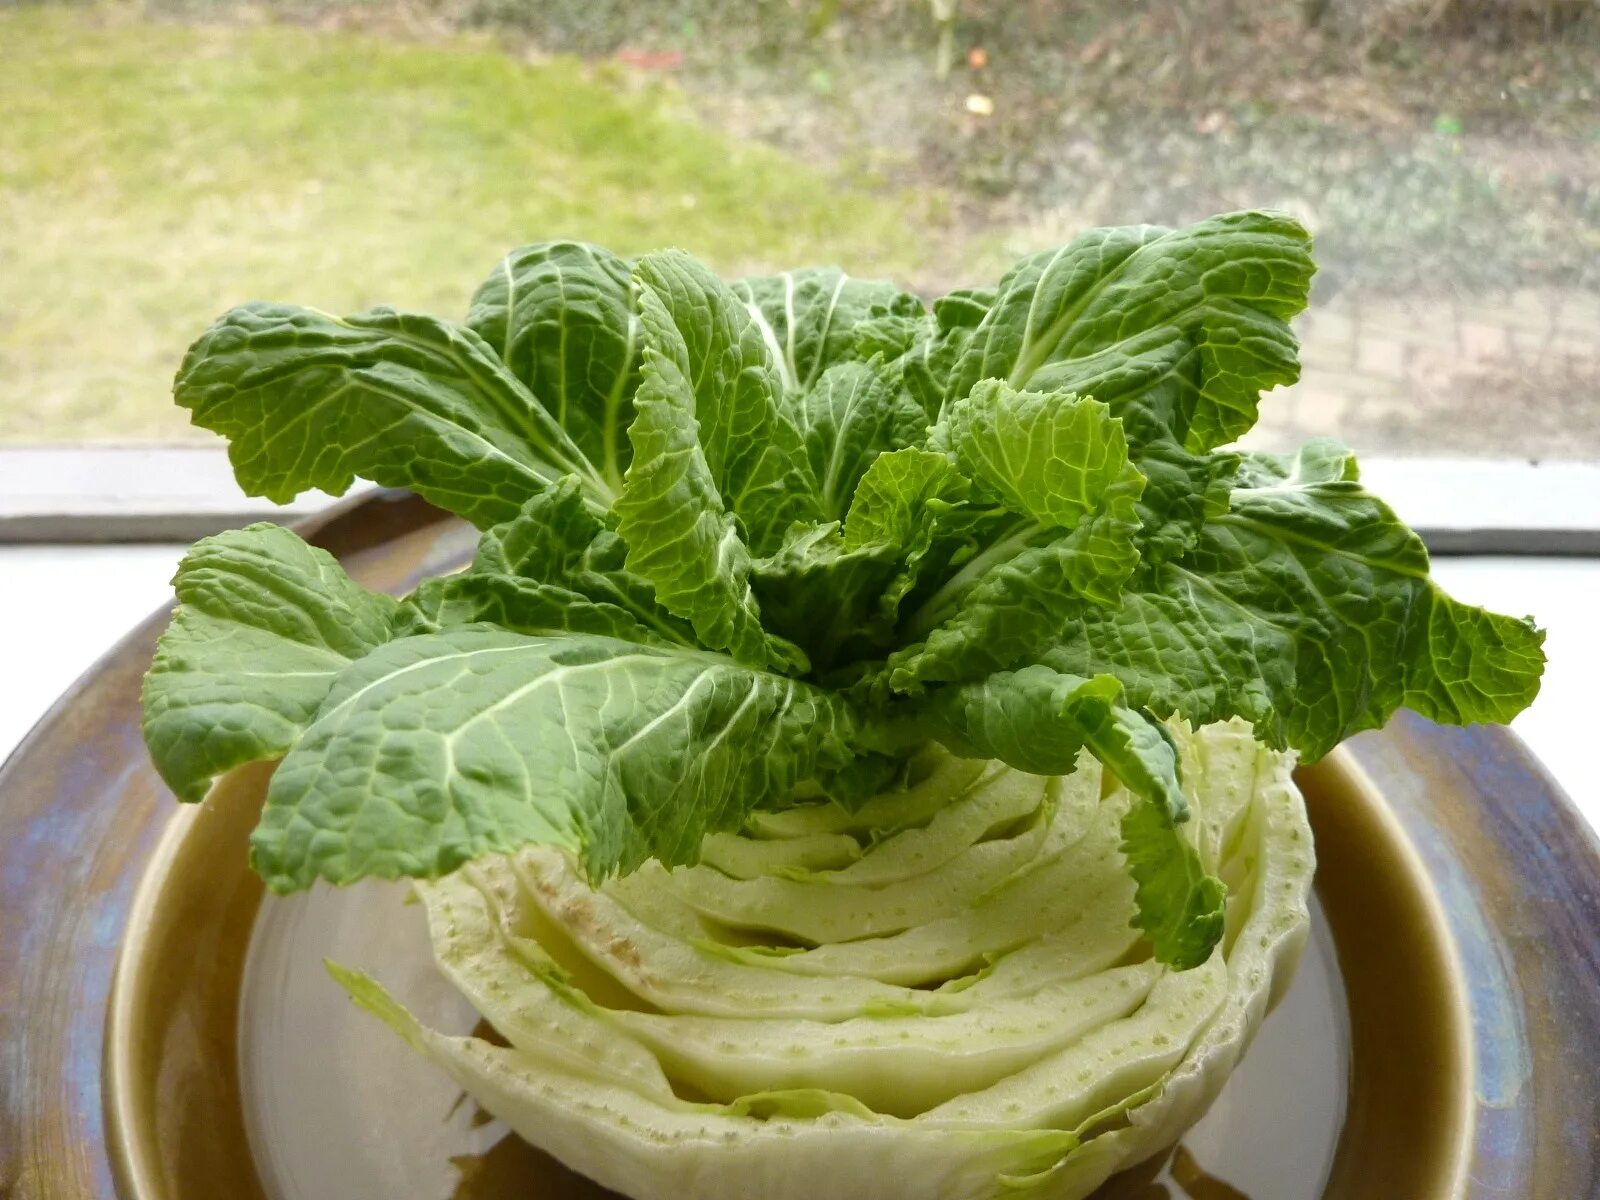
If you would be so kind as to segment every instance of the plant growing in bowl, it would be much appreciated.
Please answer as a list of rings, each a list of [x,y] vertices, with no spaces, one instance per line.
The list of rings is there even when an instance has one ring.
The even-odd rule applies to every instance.
[[[514,250],[479,290],[464,325],[383,309],[350,318],[259,302],[229,311],[189,351],[175,389],[197,423],[226,435],[244,489],[281,501],[313,486],[339,494],[358,476],[414,491],[483,531],[474,563],[398,599],[366,592],[291,532],[262,524],[199,542],[177,572],[179,607],[145,683],[145,738],[165,780],[189,802],[232,767],[277,758],[251,861],[276,892],[373,877],[417,879],[439,963],[505,1043],[429,1031],[360,972],[331,967],[348,991],[522,1135],[605,1185],[636,1197],[845,1195],[1077,1197],[1175,1140],[1215,1096],[1290,975],[1305,935],[1314,850],[1290,768],[1408,706],[1439,722],[1506,721],[1534,698],[1544,658],[1532,624],[1457,604],[1431,583],[1422,542],[1361,485],[1351,453],[1325,440],[1282,458],[1226,448],[1254,424],[1260,393],[1298,377],[1290,318],[1304,307],[1313,269],[1308,234],[1282,214],[1244,211],[1187,228],[1104,228],[1021,262],[993,288],[955,292],[935,302],[823,268],[725,284],[682,252],[628,259],[565,241]]]

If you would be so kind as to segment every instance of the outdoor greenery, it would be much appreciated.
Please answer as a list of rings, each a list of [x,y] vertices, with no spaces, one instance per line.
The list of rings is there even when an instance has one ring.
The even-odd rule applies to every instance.
[[[381,300],[460,315],[460,283],[507,246],[552,237],[581,237],[628,253],[680,244],[731,276],[786,262],[837,263],[859,276],[887,275],[925,297],[990,276],[1012,259],[1101,223],[1186,224],[1218,210],[1265,205],[1295,213],[1318,239],[1314,305],[1342,314],[1308,343],[1314,394],[1341,398],[1304,432],[1338,432],[1358,444],[1440,452],[1476,448],[1507,409],[1541,414],[1515,434],[1527,453],[1577,453],[1600,366],[1582,323],[1600,289],[1600,2],[1584,0],[964,0],[954,10],[952,70],[941,78],[934,8],[925,0],[122,0],[0,9],[0,439],[46,440],[192,434],[166,402],[178,358],[212,312],[242,300],[292,295],[347,313]],[[1407,341],[1487,350],[1438,362],[1433,351],[1341,350],[1339,328],[1395,332],[1394,310],[1450,313],[1448,329],[1407,332]],[[1301,420],[1276,402],[1265,425]],[[1398,364],[1379,377],[1362,376],[1370,362]]]
[[[783,261],[838,261],[861,273],[913,271],[940,216],[936,196],[864,192],[768,148],[738,144],[689,120],[666,89],[613,81],[573,60],[520,61],[480,42],[451,39],[432,44],[283,25],[201,25],[147,19],[125,9],[40,7],[0,13],[0,438],[41,440],[187,434],[189,427],[170,401],[171,379],[185,348],[216,312],[237,301],[291,295],[337,312],[385,302],[464,316],[469,282],[510,245],[559,235],[590,239],[633,252],[678,244],[735,275]]]

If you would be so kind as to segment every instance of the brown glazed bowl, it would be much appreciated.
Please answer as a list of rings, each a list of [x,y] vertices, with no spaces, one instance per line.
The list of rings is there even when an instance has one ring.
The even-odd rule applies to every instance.
[[[1096,1200],[1589,1200],[1600,1197],[1600,843],[1523,745],[1504,728],[1445,729],[1403,713],[1384,731],[1359,736],[1301,775],[1320,856],[1312,962],[1212,1112],[1171,1156],[1111,1181]],[[178,807],[150,768],[139,733],[138,686],[167,613],[158,613],[132,632],[63,697],[0,770],[0,1200],[327,1200],[397,1194],[360,1174],[360,1154],[334,1155],[309,1183],[267,1168],[279,1147],[264,1144],[250,1045],[325,1067],[364,1107],[351,1120],[419,1200],[573,1197],[605,1195],[444,1095],[438,1135],[413,1136],[423,1093],[384,1083],[411,1067],[399,1042],[349,1033],[317,982],[317,1006],[337,1014],[321,1025],[256,994],[272,940],[302,936],[245,866],[245,847],[269,768],[236,771],[200,807]],[[466,559],[474,538],[467,527],[410,496],[375,492],[301,526],[366,586],[399,592]],[[329,891],[311,909],[340,921],[375,920],[359,902]],[[343,1094],[306,1096],[305,1125]],[[1296,1179],[1292,1197],[1270,1180]]]

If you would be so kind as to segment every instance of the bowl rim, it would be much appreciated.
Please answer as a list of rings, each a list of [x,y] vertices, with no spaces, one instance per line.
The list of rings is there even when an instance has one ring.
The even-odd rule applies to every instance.
[[[1373,781],[1348,751],[1341,749],[1298,775],[1319,840],[1319,857],[1335,866],[1335,875],[1318,870],[1318,892],[1339,963],[1347,1004],[1353,989],[1376,997],[1348,1013],[1351,1056],[1345,1121],[1329,1168],[1328,1197],[1363,1197],[1374,1175],[1402,1176],[1407,1200],[1456,1200],[1470,1171],[1475,1055],[1465,978],[1443,907],[1422,860]],[[228,1196],[265,1196],[247,1140],[233,1147],[215,1147],[202,1178],[191,1170],[174,1178],[172,1163],[184,1160],[182,1109],[162,1106],[162,1061],[149,1051],[174,1026],[216,1025],[219,1041],[234,1051],[243,996],[243,970],[194,976],[186,967],[195,935],[194,912],[220,923],[255,917],[265,890],[244,865],[243,844],[262,802],[272,765],[258,764],[222,777],[203,803],[174,812],[135,893],[111,995],[105,1069],[109,1151],[128,1200],[197,1200],[213,1194],[224,1171]],[[1363,935],[1370,912],[1352,906],[1349,895],[1329,895],[1330,879],[1352,876],[1359,856],[1368,866],[1364,887],[1378,890],[1377,905],[1398,915],[1386,948],[1399,939],[1405,987],[1373,970]],[[235,1057],[204,1079],[214,1108],[244,1109]],[[1439,1064],[1439,1070],[1396,1080],[1376,1065],[1399,1039],[1411,1055]],[[236,907],[204,907],[219,878],[215,862],[233,862],[220,890]],[[1404,1145],[1397,1146],[1383,1131],[1404,1128]],[[1421,1110],[1431,1115],[1425,1129],[1408,1119]],[[1337,821],[1338,857],[1331,850]],[[242,892],[229,876],[245,880]]]

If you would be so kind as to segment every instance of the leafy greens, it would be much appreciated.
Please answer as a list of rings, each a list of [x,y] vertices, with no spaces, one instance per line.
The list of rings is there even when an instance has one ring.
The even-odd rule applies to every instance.
[[[1120,826],[1142,929],[1165,964],[1202,964],[1221,933],[1224,893],[1185,837],[1186,787],[1162,720],[1246,718],[1265,743],[1315,757],[1405,705],[1443,722],[1506,721],[1533,700],[1542,668],[1541,634],[1529,623],[1458,605],[1430,582],[1422,542],[1361,485],[1353,457],[1329,441],[1284,459],[1224,449],[1255,422],[1261,393],[1298,377],[1291,317],[1304,307],[1313,269],[1308,234],[1285,215],[1246,211],[1175,230],[1149,226],[1097,230],[1017,264],[994,289],[956,291],[931,307],[897,288],[815,268],[728,285],[676,250],[631,260],[566,241],[514,250],[478,292],[465,325],[384,309],[346,318],[265,302],[232,309],[194,344],[174,388],[196,423],[226,435],[241,486],[281,502],[310,487],[340,493],[357,477],[411,489],[483,530],[476,560],[397,602],[359,588],[328,555],[275,526],[255,526],[199,542],[177,572],[178,610],[145,683],[146,738],[157,767],[182,800],[199,800],[213,777],[249,761],[281,757],[252,846],[253,863],[276,891],[372,876],[436,877],[482,855],[543,842],[575,852],[592,876],[695,861],[706,836],[817,795],[853,805],[928,741],[1040,774],[1069,773],[1085,748],[1139,797]]]

